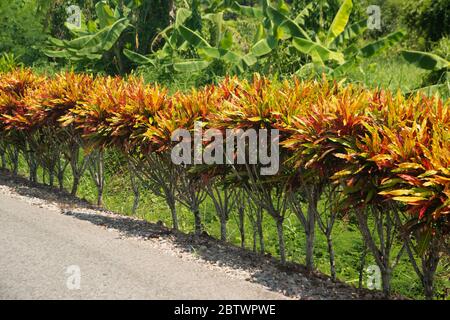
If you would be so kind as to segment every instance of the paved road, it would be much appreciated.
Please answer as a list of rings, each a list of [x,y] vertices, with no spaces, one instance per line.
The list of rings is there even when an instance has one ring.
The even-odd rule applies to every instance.
[[[118,238],[117,234],[87,222],[31,205],[23,201],[0,194],[0,299],[278,299],[284,297],[269,291],[259,285],[230,278],[218,271],[211,270],[200,264],[183,260],[174,256],[164,254],[140,241]]]

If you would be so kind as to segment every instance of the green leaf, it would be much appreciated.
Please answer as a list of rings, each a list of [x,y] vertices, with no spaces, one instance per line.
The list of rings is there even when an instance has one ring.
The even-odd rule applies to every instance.
[[[446,68],[450,68],[450,62],[434,54],[425,52],[416,51],[412,51],[403,50],[401,53],[404,59],[420,68],[427,70],[437,71]]]
[[[202,48],[198,49],[198,52],[201,57],[206,60],[217,59],[233,64],[242,64],[242,61],[243,57],[239,54],[235,52],[228,50],[210,47],[208,48]]]
[[[303,53],[311,56],[312,58],[317,60],[318,58],[322,61],[334,60],[341,64],[345,62],[343,54],[339,52],[332,51],[320,44],[306,39],[298,38],[294,38],[293,42],[293,46],[299,51]]]
[[[87,32],[90,33],[94,33],[98,32],[97,24],[93,21],[88,21],[87,26]]]
[[[305,19],[309,17],[314,10],[315,6],[314,7],[314,2],[310,2],[309,4],[305,6],[302,10],[296,17],[293,21],[299,25],[304,26],[305,22]]]
[[[127,18],[123,18],[118,20],[113,24],[105,29],[98,33],[94,36],[93,41],[98,43],[96,46],[89,48],[81,50],[81,52],[95,53],[95,52],[99,53],[107,51],[111,49],[118,40],[125,29],[129,26],[129,22]],[[98,37],[98,42],[97,40]]]
[[[325,42],[328,47],[335,39],[338,36],[344,31],[347,25],[353,6],[352,0],[345,0],[342,4],[332,23],[328,32],[327,37]]]
[[[259,41],[265,38],[266,34],[264,27],[261,23],[260,25],[259,23],[257,31],[253,40],[253,44],[254,42],[255,44]]]
[[[250,53],[249,53],[242,58],[242,59],[247,66],[251,66],[257,63],[258,62],[257,57]]]
[[[352,57],[339,66],[335,68],[334,68],[332,72],[333,76],[338,77],[347,74],[348,71],[354,66],[358,59],[356,58],[358,57]]]
[[[70,58],[71,54],[66,50],[54,50],[44,49],[43,52],[46,56],[54,58],[66,58],[66,59]]]
[[[64,49],[71,54],[71,58],[86,58],[91,60],[100,59],[102,54],[106,51],[110,50],[117,41],[123,32],[128,26],[128,19],[125,18],[118,20],[112,25],[102,29],[96,33],[91,35],[79,37],[69,41],[63,41]],[[53,41],[54,45],[59,43]]]
[[[263,10],[257,7],[246,6],[242,5],[235,1],[231,7],[231,9],[245,16],[255,18],[263,18],[264,16]]]
[[[223,37],[223,23],[224,25],[223,16],[223,12],[218,12],[220,13],[209,14],[203,15],[203,17],[201,18],[211,21],[214,27],[214,30],[209,31],[210,33],[215,35],[215,38],[217,42],[216,44],[221,42],[221,41]]]
[[[403,39],[405,35],[402,31],[399,31],[392,33],[381,39],[367,45],[361,49],[360,50],[360,55],[365,58],[368,58],[373,56],[394,45]]]
[[[185,73],[192,72],[197,72],[202,70],[208,67],[209,66],[209,62],[202,60],[187,60],[189,61],[178,62],[173,64],[174,68],[176,71]]]
[[[196,48],[209,47],[211,47],[209,43],[202,37],[197,33],[186,27],[182,25],[179,28],[180,33],[184,39]]]
[[[113,11],[106,2],[107,1],[99,1],[95,6],[95,10],[98,18],[99,24],[101,29],[111,25],[115,22],[117,21],[117,19],[114,15]]]
[[[184,24],[188,18],[192,15],[192,11],[185,8],[181,8],[177,9],[175,24],[175,28],[177,28]]]
[[[256,56],[257,57],[263,56],[271,52],[277,45],[277,40],[273,37],[268,37],[266,38],[261,40],[254,44],[252,48],[251,49],[252,54]]]
[[[59,47],[63,48],[65,45],[63,41],[59,39],[51,37],[50,36],[47,40],[49,44]]]
[[[291,37],[296,37],[301,38],[310,39],[307,33],[296,23],[278,10],[270,6],[267,8],[267,12],[270,18],[276,26],[277,25],[284,32],[282,33],[288,35]]]
[[[104,29],[95,34],[79,37],[69,41],[65,40],[63,40],[64,46],[65,48],[69,48],[76,49],[80,50],[84,48],[90,47],[99,43],[99,37],[95,38],[96,34],[97,36],[103,33],[106,33],[106,29]]]
[[[205,47],[197,49],[197,52],[201,58],[209,60],[212,59],[220,59],[220,57],[224,54],[220,49],[212,47]]]
[[[224,34],[224,35],[220,41],[219,46],[221,49],[225,49],[227,50],[231,48],[233,44],[233,33],[229,30],[227,30]]]
[[[422,87],[418,88],[405,93],[405,95],[409,95],[415,93],[419,91],[424,92],[426,92],[427,95],[439,94],[444,91],[441,90],[448,90],[450,89],[448,85],[449,84],[443,83],[440,84],[438,84]],[[450,80],[450,73],[447,73],[447,76]]]
[[[333,45],[338,46],[343,44],[362,35],[367,29],[367,19],[364,19],[360,21],[349,26],[333,41]]]
[[[145,56],[130,50],[126,49],[124,49],[123,52],[126,57],[133,62],[139,65],[143,65],[150,64],[154,66],[155,66],[155,62],[151,59]]]
[[[242,58],[239,54],[232,51],[226,51],[226,53],[221,56],[221,59],[226,62],[236,65],[241,64],[242,62]]]
[[[401,202],[408,203],[414,203],[419,202],[424,200],[428,200],[426,198],[417,196],[396,196],[391,199]]]

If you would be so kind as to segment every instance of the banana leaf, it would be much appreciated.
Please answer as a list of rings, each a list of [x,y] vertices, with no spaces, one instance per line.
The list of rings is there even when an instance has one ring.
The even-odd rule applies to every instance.
[[[306,19],[313,13],[315,6],[313,1],[304,7],[303,10],[298,14],[294,20],[294,22],[298,24],[300,26],[304,26],[305,22],[305,18]]]
[[[267,9],[267,13],[273,23],[283,30],[283,34],[289,35],[291,37],[304,38],[310,40],[310,38],[306,32],[296,23],[278,10],[268,5]]]
[[[206,61],[202,60],[189,60],[187,61],[177,62],[173,64],[174,69],[179,72],[187,73],[192,72],[197,72],[203,70],[208,67],[210,63]]]
[[[185,8],[179,8],[177,10],[175,22],[175,28],[177,28],[185,23],[188,18],[192,15],[192,11]]]
[[[362,35],[367,29],[367,19],[363,19],[347,27],[333,42],[332,46],[337,47],[346,43]]]
[[[328,46],[344,31],[348,23],[353,6],[352,0],[345,0],[342,4],[331,25],[329,29],[325,43]]]
[[[437,55],[430,53],[417,51],[413,51],[403,50],[401,53],[404,59],[410,63],[411,63],[422,69],[436,71],[446,68],[450,68],[450,62],[444,59]]]
[[[271,36],[268,37],[259,41],[255,43],[251,49],[251,53],[255,56],[258,57],[263,56],[269,53],[277,46],[277,42],[275,38]]]
[[[399,42],[404,38],[405,34],[401,31],[397,31],[397,32],[392,33],[381,39],[367,45],[360,49],[360,51],[359,55],[365,58],[368,58],[373,56],[381,52],[386,49],[391,47]]]
[[[333,51],[322,45],[316,42],[301,38],[294,38],[292,43],[293,43],[294,48],[303,53],[311,56],[315,62],[322,62],[330,60],[338,61],[337,62],[342,65],[345,61],[344,56],[341,52],[337,52]]]
[[[108,4],[104,1],[99,1],[95,6],[95,10],[98,18],[99,24],[101,29],[107,27],[111,25],[118,20],[115,16],[113,11]]]
[[[248,6],[242,5],[235,1],[231,7],[232,10],[237,12],[245,16],[255,18],[262,18],[264,17],[264,13],[262,9],[255,7]]]
[[[156,66],[154,61],[148,57],[145,56],[127,49],[123,49],[125,50],[123,52],[126,57],[133,62],[139,65],[143,65],[150,64],[154,66]]]
[[[185,40],[196,48],[208,47],[212,46],[202,37],[197,33],[186,27],[182,25],[177,29],[181,32],[180,33]]]

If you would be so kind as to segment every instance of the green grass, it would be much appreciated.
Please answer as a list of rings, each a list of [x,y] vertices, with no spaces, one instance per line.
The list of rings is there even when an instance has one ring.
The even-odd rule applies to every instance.
[[[375,88],[379,87],[393,91],[400,90],[406,92],[413,90],[420,86],[423,78],[427,72],[408,63],[398,56],[383,56],[385,55],[365,60],[360,66],[359,68],[355,68],[348,74],[348,78],[355,82],[361,83],[370,88]]]
[[[429,75],[429,71],[421,69],[405,61],[398,53],[390,52],[390,53],[368,59],[364,61],[358,68],[354,68],[347,74],[347,78],[350,82],[359,83],[369,88],[379,88],[388,89],[394,92],[400,91],[404,93],[408,93],[425,86],[423,80]],[[439,95],[444,99],[450,98],[450,79],[447,80],[439,91]],[[425,90],[425,94],[435,94],[437,90]]]

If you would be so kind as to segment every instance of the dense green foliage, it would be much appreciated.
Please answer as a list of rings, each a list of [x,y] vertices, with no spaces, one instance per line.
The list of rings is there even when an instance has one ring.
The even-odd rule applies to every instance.
[[[421,0],[416,2],[409,2],[407,6],[407,12],[405,16],[405,20],[411,30],[415,30],[416,33],[424,39],[429,48],[430,43],[438,41],[442,38],[450,35],[450,2],[445,0]]]
[[[6,0],[0,0],[0,53],[10,53],[21,59],[23,63],[31,64],[43,56],[39,49],[43,46],[46,36],[44,32],[43,17],[39,10],[38,0],[16,0],[12,1]]]

